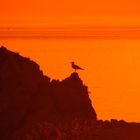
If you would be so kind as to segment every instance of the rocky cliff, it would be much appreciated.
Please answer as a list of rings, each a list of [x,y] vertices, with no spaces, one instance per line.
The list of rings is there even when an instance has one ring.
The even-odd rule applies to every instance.
[[[15,131],[39,122],[48,121],[52,122],[77,119],[88,120],[92,119],[96,121],[97,117],[96,118],[96,113],[92,105],[89,97],[87,88],[79,77],[78,73],[73,73],[67,78],[62,81],[54,80],[50,81],[50,79],[48,76],[44,76],[38,65],[33,61],[28,58],[20,56],[19,54],[8,50],[4,47],[1,47],[0,50],[0,140],[8,139]]]

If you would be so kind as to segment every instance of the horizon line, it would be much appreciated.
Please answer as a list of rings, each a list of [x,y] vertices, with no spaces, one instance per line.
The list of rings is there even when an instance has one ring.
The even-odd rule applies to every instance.
[[[50,26],[43,27],[39,26],[33,27],[0,27],[0,38],[50,38],[59,39],[72,38],[76,39],[80,38],[85,39],[91,38],[92,39],[110,39],[108,38],[115,39],[140,39],[140,26],[84,26],[80,25],[78,26],[54,26],[48,27]]]

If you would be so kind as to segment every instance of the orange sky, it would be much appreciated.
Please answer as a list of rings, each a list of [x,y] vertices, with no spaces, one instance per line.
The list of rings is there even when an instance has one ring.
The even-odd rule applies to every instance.
[[[3,26],[7,26],[11,25],[12,26],[41,26],[54,25],[59,26],[57,25],[75,24],[79,24],[110,25],[139,25],[140,23],[139,16],[140,18],[140,7],[139,9],[140,1],[138,0],[119,0],[115,1],[109,0],[76,0],[72,0],[68,1],[64,0],[26,0],[22,1],[16,0],[1,0],[0,19],[0,25]]]
[[[123,119],[130,121],[140,121],[140,114],[139,110],[140,106],[139,102],[140,96],[140,89],[139,85],[140,73],[139,75],[140,67],[140,42],[139,38],[136,38],[136,35],[140,37],[140,7],[139,9],[140,1],[136,0],[119,0],[115,1],[107,0],[88,0],[84,1],[80,0],[75,1],[75,0],[68,1],[64,0],[26,0],[22,1],[16,0],[1,0],[0,19],[0,43],[12,50],[19,52],[24,55],[30,57],[39,63],[45,74],[46,74],[54,78],[62,79],[68,76],[72,71],[69,64],[70,60],[76,61],[79,65],[84,67],[87,70],[79,73],[86,84],[89,85],[90,95],[98,115],[99,119],[108,119],[112,118]],[[69,38],[65,39],[65,38],[59,40],[55,38],[49,40],[45,39],[40,40],[30,39],[14,39],[2,38],[2,30],[6,28],[21,27],[20,30],[26,27],[25,29],[34,27],[34,31],[36,32],[37,28],[43,27],[51,27],[55,31],[51,35],[56,35],[58,29],[60,34],[62,29],[65,27],[66,31],[69,29],[74,31],[70,32],[73,37],[76,33],[79,37],[81,33],[75,31],[79,27],[83,28],[84,27],[88,28],[88,34],[96,35],[99,33],[103,38],[97,39],[87,39],[79,38],[75,39]],[[106,38],[107,35],[113,36],[115,32],[121,37],[118,39]],[[9,31],[4,34],[7,35],[13,35]],[[27,35],[32,34],[28,30],[25,34]],[[14,35],[18,38],[18,34],[14,31]],[[90,32],[91,27],[94,29],[92,33]],[[65,37],[67,31],[62,33]],[[132,32],[130,32],[130,28],[134,28]],[[98,25],[98,28],[96,32],[94,31]],[[129,31],[124,33],[122,30]],[[23,35],[23,31],[19,33]],[[83,35],[86,32],[82,32]],[[57,59],[51,59],[55,57]]]

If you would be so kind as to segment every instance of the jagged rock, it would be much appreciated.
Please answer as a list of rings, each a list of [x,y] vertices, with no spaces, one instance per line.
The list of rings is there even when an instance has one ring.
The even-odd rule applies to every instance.
[[[128,123],[124,121],[118,121],[115,119],[111,119],[111,121],[105,120],[107,121],[97,120],[96,112],[92,106],[91,101],[88,94],[88,88],[83,83],[79,76],[76,72],[72,73],[69,77],[61,81],[53,79],[52,82],[48,76],[44,76],[38,65],[34,62],[28,58],[23,57],[16,53],[9,51],[5,47],[1,47],[0,50],[0,140],[47,140],[45,139],[52,140],[71,140],[89,140],[93,139],[104,140],[140,140],[140,133],[139,135],[140,128],[140,123]]]
[[[29,109],[35,97],[39,94],[42,89],[42,85],[45,81],[47,87],[48,84],[49,86],[49,82],[50,78],[46,77],[43,76],[42,71],[39,70],[39,66],[34,62],[29,60],[29,58],[22,57],[18,54],[10,51],[3,47],[1,47],[0,50],[0,128],[1,134],[0,132],[0,137],[2,140],[2,136],[5,133],[10,135],[15,129],[19,129],[23,124],[26,119],[27,114],[31,111]]]
[[[67,78],[60,82],[56,82],[58,81],[52,83],[53,87],[55,86],[56,87],[52,89],[54,96],[55,101],[57,105],[58,110],[60,111],[63,117],[63,118],[70,119],[74,119],[78,118],[83,119],[90,119],[95,120],[97,119],[95,110],[94,110],[92,106],[91,101],[88,94],[88,90],[87,86],[84,85],[82,81],[79,77],[78,73],[75,72],[71,74],[70,77]]]
[[[92,119],[96,121],[96,114],[91,104],[88,94],[87,88],[79,77],[77,73],[72,73],[71,76],[62,81],[58,81],[56,80],[50,81],[50,78],[48,76],[44,76],[38,65],[33,61],[28,58],[20,56],[19,54],[8,50],[4,47],[1,47],[0,50],[0,140],[7,140],[14,132],[31,125],[39,123],[45,121],[50,121],[52,122],[59,119],[63,120],[79,118],[80,119]]]

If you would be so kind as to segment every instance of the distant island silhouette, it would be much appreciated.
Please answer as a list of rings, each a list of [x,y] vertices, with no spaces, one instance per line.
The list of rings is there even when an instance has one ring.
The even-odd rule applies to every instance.
[[[88,87],[84,85],[77,72],[73,72],[68,77],[61,81],[53,79],[52,81],[50,77],[43,75],[43,73],[40,69],[38,64],[26,57],[21,56],[17,53],[13,52],[2,46],[0,49],[0,140],[140,140],[140,123],[128,123],[123,120],[119,120],[113,119],[104,121],[97,119],[97,115],[95,110],[91,103],[88,93]],[[77,66],[73,64],[75,70],[81,68]]]

